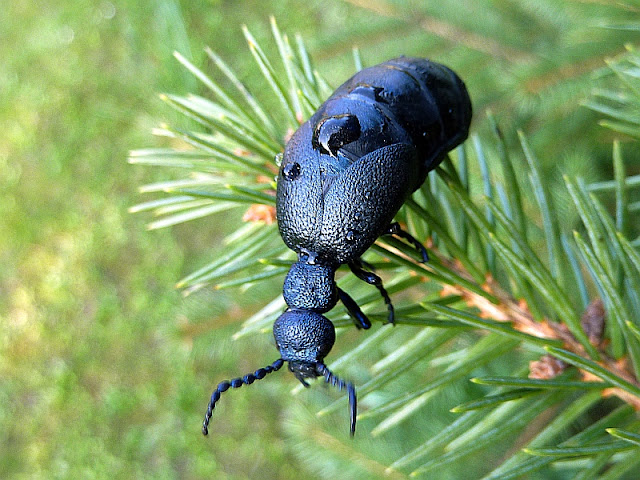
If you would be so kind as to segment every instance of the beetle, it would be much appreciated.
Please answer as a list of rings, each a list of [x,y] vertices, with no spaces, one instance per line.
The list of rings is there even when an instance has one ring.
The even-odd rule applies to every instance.
[[[306,388],[308,378],[324,377],[326,382],[348,391],[350,410],[350,434],[354,436],[357,408],[355,387],[332,373],[323,362],[335,342],[334,324],[323,315],[341,301],[353,319],[355,326],[364,329],[372,327],[370,321],[351,297],[335,284],[335,271],[345,263],[356,276],[379,289],[388,310],[388,323],[394,323],[394,308],[381,280],[360,257],[382,235],[395,235],[415,246],[424,261],[429,260],[424,246],[392,220],[411,193],[421,186],[429,172],[439,165],[448,152],[467,139],[472,115],[472,106],[465,84],[450,68],[427,59],[400,57],[360,71],[340,86],[294,134],[286,144],[277,179],[276,214],[280,235],[287,246],[297,253],[298,259],[291,267],[284,281],[283,295],[288,308],[274,323],[273,331],[280,358],[270,365],[238,378],[218,384],[211,397],[201,431],[206,435],[213,410],[222,393],[232,388],[248,385],[279,369],[287,362],[289,369]]]

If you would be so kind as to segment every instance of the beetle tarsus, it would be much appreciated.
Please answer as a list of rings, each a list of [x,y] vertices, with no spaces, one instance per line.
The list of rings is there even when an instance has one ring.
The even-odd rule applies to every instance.
[[[427,263],[429,260],[428,253],[426,249],[423,244],[416,239],[410,234],[401,228],[400,224],[396,222],[390,224],[388,229],[387,234],[396,236],[400,238],[404,239],[415,247],[417,251],[421,254],[422,258],[422,263]]]

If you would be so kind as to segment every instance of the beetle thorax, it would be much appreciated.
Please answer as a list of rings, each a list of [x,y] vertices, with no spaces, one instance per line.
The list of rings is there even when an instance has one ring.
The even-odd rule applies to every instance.
[[[283,290],[283,296],[288,306],[293,309],[303,309],[321,313],[326,312],[335,306],[338,298],[337,288],[334,277],[335,273],[335,267],[318,262],[312,263],[302,259],[292,265],[285,279]]]

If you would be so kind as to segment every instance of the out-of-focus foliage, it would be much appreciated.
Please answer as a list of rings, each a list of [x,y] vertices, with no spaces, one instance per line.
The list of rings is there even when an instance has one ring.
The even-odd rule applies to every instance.
[[[455,167],[449,158],[399,214],[421,238],[429,238],[433,255],[426,266],[411,260],[413,247],[387,239],[371,248],[366,260],[385,272],[393,293],[407,292],[414,300],[398,304],[396,323],[406,328],[383,327],[336,361],[333,368],[368,364],[371,352],[379,350],[380,361],[364,369],[369,380],[360,388],[361,420],[375,420],[371,436],[391,438],[399,453],[378,449],[389,444],[354,445],[350,456],[361,461],[340,463],[344,447],[331,431],[305,423],[303,428],[289,430],[302,458],[312,458],[322,476],[361,476],[368,473],[428,475],[437,470],[451,476],[485,474],[490,478],[509,478],[540,473],[544,477],[557,471],[558,459],[572,475],[597,475],[607,470],[622,476],[635,466],[637,420],[630,408],[619,410],[619,417],[609,418],[605,427],[590,420],[588,411],[598,407],[611,410],[601,398],[614,396],[636,408],[640,407],[640,347],[637,322],[631,314],[640,307],[637,294],[640,287],[640,256],[625,235],[634,217],[626,200],[638,177],[626,176],[619,143],[614,143],[615,182],[591,185],[590,189],[615,192],[615,219],[610,216],[598,198],[590,194],[582,181],[565,175],[565,188],[571,202],[567,209],[579,231],[569,232],[565,214],[557,209],[541,165],[522,133],[519,138],[526,165],[513,160],[492,116],[486,120],[494,134],[495,154],[489,153],[477,136],[472,137],[473,150],[458,147]],[[248,45],[278,107],[266,110],[262,98],[251,91],[213,51],[206,52],[234,87],[227,90],[180,55],[176,57],[208,88],[212,101],[193,95],[163,97],[173,108],[196,121],[204,131],[185,131],[166,126],[155,133],[183,143],[169,148],[133,151],[130,161],[158,167],[182,167],[189,175],[143,187],[143,192],[170,194],[134,207],[135,211],[153,210],[162,217],[151,226],[171,225],[251,204],[248,225],[231,234],[221,255],[179,282],[191,292],[213,284],[219,289],[252,285],[284,273],[292,255],[283,248],[267,212],[274,207],[274,184],[271,178],[284,135],[310,114],[326,95],[325,81],[320,78],[300,37],[295,45],[271,22],[279,57],[276,62],[245,28]],[[459,416],[451,421],[433,411],[444,404],[441,397],[476,372],[485,374],[496,368],[504,368],[507,375],[482,375],[475,383],[494,386],[490,393],[457,395],[452,411]],[[261,311],[246,321],[237,337],[266,331],[284,307],[280,294]],[[434,422],[437,417],[444,425],[428,435],[429,426],[401,428],[408,420]],[[507,450],[535,420],[538,425],[519,449],[508,454]],[[350,323],[341,308],[329,314],[339,327]],[[525,374],[523,359],[533,359],[547,353],[530,364],[530,379]],[[333,413],[342,402],[335,402],[318,413]],[[371,293],[357,300],[369,310]],[[469,335],[468,327],[489,333],[485,336]],[[368,314],[384,323],[386,315],[373,311]],[[473,179],[472,164],[481,172],[481,179]],[[478,454],[486,460],[481,466],[474,460]],[[404,388],[391,387],[403,378]],[[507,355],[519,360],[504,364]],[[582,457],[595,457],[599,460],[585,462]],[[274,118],[285,119],[280,128]],[[327,466],[341,466],[333,472]]]
[[[469,401],[502,392],[468,382],[469,377],[530,393],[532,386],[509,386],[505,375],[526,375],[526,360],[539,358],[539,344],[519,350],[497,330],[490,335],[468,333],[449,303],[408,288],[417,282],[405,270],[382,271],[409,323],[433,324],[449,314],[451,330],[404,325],[362,334],[343,328],[331,358],[363,387],[363,412],[373,412],[404,393],[435,385],[408,405],[411,422],[380,423],[384,416],[362,418],[355,441],[348,440],[343,398],[319,419],[315,413],[336,395],[318,386],[289,398],[294,379],[286,375],[229,395],[215,414],[209,439],[203,439],[198,431],[210,389],[217,381],[247,372],[271,361],[275,354],[269,334],[231,340],[239,325],[279,294],[283,262],[268,264],[276,278],[247,290],[200,290],[182,299],[173,284],[221,254],[228,234],[245,229],[238,209],[159,231],[146,232],[140,217],[126,213],[141,198],[134,192],[139,184],[179,177],[185,169],[156,171],[124,164],[129,148],[160,146],[147,135],[160,119],[183,131],[205,131],[198,122],[170,112],[155,93],[211,95],[171,54],[175,50],[205,72],[215,71],[202,46],[209,44],[274,112],[278,102],[246,46],[240,24],[247,23],[258,44],[276,59],[267,15],[274,14],[282,31],[302,33],[317,70],[334,86],[354,72],[351,49],[356,44],[366,65],[400,54],[434,57],[458,70],[469,86],[477,113],[475,127],[484,140],[470,148],[469,177],[480,178],[476,160],[484,154],[494,175],[499,148],[512,155],[518,176],[525,171],[514,130],[525,130],[542,172],[579,173],[589,179],[609,179],[612,131],[595,125],[603,110],[583,108],[585,101],[613,107],[606,116],[633,126],[633,87],[622,85],[613,71],[633,82],[637,58],[630,53],[609,69],[604,59],[625,55],[624,45],[638,40],[637,9],[631,2],[528,1],[394,2],[211,1],[75,2],[8,2],[0,18],[3,67],[0,76],[0,211],[3,215],[0,239],[0,471],[6,478],[300,478],[380,477],[392,466],[391,479],[414,469],[438,469],[442,478],[474,478],[507,458],[489,456],[483,447],[497,455],[514,445],[513,430],[482,438],[479,418],[487,428],[517,418],[540,434],[526,452],[517,451],[502,473],[528,459],[540,469],[559,456],[586,455],[587,460],[541,470],[541,478],[571,478],[587,464],[583,479],[617,459],[604,478],[615,478],[636,464],[637,418],[619,400],[600,401],[599,392],[538,392],[507,402],[498,396],[492,412],[469,409]],[[609,334],[613,356],[625,354],[634,337],[625,337],[624,308],[639,307],[633,293],[634,265],[623,240],[598,245],[598,230],[610,231],[607,217],[582,186],[545,174],[564,231],[580,230],[571,251],[562,242],[564,265],[582,261],[585,287],[568,295],[574,312],[597,292],[614,311],[615,327]],[[614,215],[617,229],[632,234],[637,210],[629,186],[638,170],[636,147],[623,144],[616,152],[615,183],[590,187]],[[543,259],[554,247],[545,225],[544,206],[538,193],[522,203],[522,212],[533,221],[528,240]],[[497,279],[507,278],[508,256],[489,238],[475,240],[482,263],[468,262],[467,269],[497,268]],[[342,281],[374,314],[380,307],[376,294],[346,276]],[[505,128],[506,145],[494,140],[483,110],[490,106]],[[405,218],[421,239],[428,234],[418,205]],[[493,175],[494,199],[503,211],[514,191],[501,191],[502,177]],[[556,315],[559,303],[534,295],[541,312]],[[433,182],[444,210],[451,202],[448,184]],[[593,251],[618,259],[601,275]],[[561,405],[559,420],[535,416],[547,405]],[[474,209],[447,211],[446,219],[454,225]],[[519,272],[512,292],[522,292],[532,280]],[[287,116],[274,118],[271,132],[285,134]],[[406,373],[384,388],[377,380],[394,374],[394,367]],[[456,242],[440,237],[444,254],[455,256]],[[502,236],[499,212],[483,211]],[[595,440],[605,442],[590,452],[574,450]],[[342,312],[335,311],[338,326],[349,324]],[[231,87],[221,74],[212,73],[226,90]],[[523,435],[514,444],[523,448],[532,437]],[[180,146],[170,137],[160,147]],[[459,404],[466,414],[447,411]],[[621,297],[610,286],[622,285]],[[580,217],[572,205],[584,207]]]

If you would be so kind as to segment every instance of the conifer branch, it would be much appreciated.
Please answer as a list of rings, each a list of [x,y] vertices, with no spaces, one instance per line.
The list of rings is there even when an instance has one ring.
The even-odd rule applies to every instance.
[[[491,275],[487,275],[481,288],[497,299],[499,303],[493,303],[484,296],[457,285],[444,285],[441,294],[445,296],[454,295],[461,297],[469,307],[479,309],[481,317],[511,324],[515,330],[540,338],[558,340],[562,342],[563,348],[585,359],[590,360],[586,351],[565,325],[546,318],[540,321],[536,321],[527,306],[526,301],[515,299],[499,285]],[[600,355],[600,359],[597,363],[609,372],[640,389],[640,383],[633,373],[626,357],[617,360],[608,355],[605,349],[606,344],[598,334],[590,336],[590,341]],[[614,387],[605,389],[601,392],[604,397],[616,396],[636,409],[640,411],[640,397],[632,394],[620,388]],[[430,254],[437,257],[443,264],[463,278],[473,281],[472,277],[460,262],[445,257],[436,249],[431,249]],[[600,299],[595,299],[585,311],[582,317],[583,326],[587,332],[592,326],[593,317],[598,305],[602,308],[601,318],[603,322],[606,315]],[[603,381],[601,378],[583,369],[579,369],[583,381]],[[599,332],[602,333],[602,325]]]

